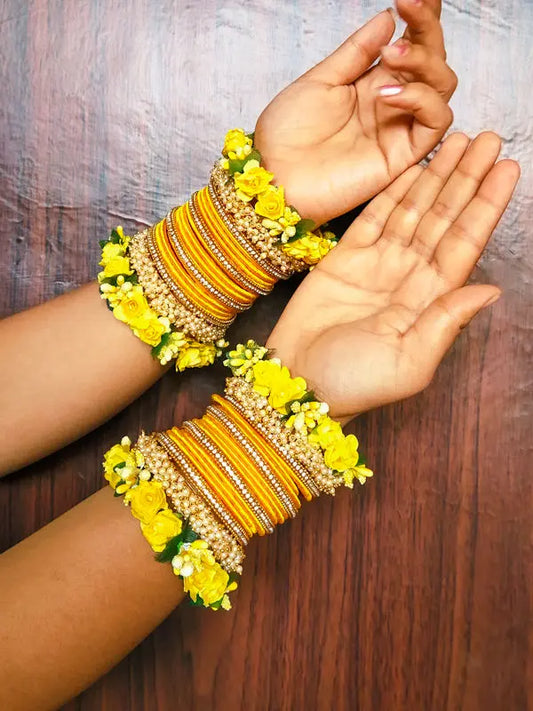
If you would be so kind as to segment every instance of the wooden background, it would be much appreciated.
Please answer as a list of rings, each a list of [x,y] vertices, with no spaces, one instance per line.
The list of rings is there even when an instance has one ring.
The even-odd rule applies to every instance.
[[[473,133],[491,127],[503,135],[505,154],[522,160],[523,176],[516,197],[475,275],[504,287],[504,299],[474,322],[447,358],[425,394],[360,418],[355,426],[377,476],[365,489],[313,503],[298,519],[250,549],[243,583],[231,614],[216,614],[183,606],[115,669],[65,708],[69,711],[208,710],[521,711],[533,708],[532,349],[532,119],[531,78],[533,10],[532,0],[449,0],[443,10],[450,60],[462,83],[453,101],[456,127]],[[90,0],[4,0],[0,5],[0,316],[26,308],[82,284],[96,275],[98,240],[119,222],[129,230],[152,222],[202,184],[226,129],[235,125],[251,127],[260,110],[277,91],[329,51],[383,5],[376,0],[292,0],[202,0]],[[0,545],[6,549],[101,487],[100,461],[103,451],[124,433],[168,427],[173,421],[199,414],[224,377],[219,369],[168,376],[114,420],[77,443],[0,483]],[[240,321],[232,336],[265,338],[294,286],[283,285]]]

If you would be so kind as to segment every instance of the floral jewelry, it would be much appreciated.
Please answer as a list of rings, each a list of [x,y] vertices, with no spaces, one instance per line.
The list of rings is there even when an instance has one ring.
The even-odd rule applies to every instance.
[[[139,521],[141,530],[160,562],[169,562],[195,604],[207,607],[230,609],[228,593],[235,589],[241,573],[245,547],[252,536],[270,534],[276,526],[295,516],[303,500],[309,500],[323,493],[334,494],[337,487],[343,485],[353,488],[354,478],[362,484],[372,475],[359,451],[355,435],[345,436],[339,423],[329,417],[327,404],[317,400],[302,377],[295,377],[264,347],[249,340],[227,354],[226,364],[231,368],[234,377],[228,378],[224,397],[214,395],[204,415],[165,432],[140,436],[134,447],[127,437],[107,452],[104,461],[105,478]]]

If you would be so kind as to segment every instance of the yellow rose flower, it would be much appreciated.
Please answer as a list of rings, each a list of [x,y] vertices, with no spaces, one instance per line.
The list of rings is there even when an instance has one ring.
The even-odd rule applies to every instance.
[[[100,266],[104,266],[110,262],[118,257],[124,257],[125,253],[123,247],[119,244],[107,242],[102,249],[101,261],[99,262]]]
[[[131,450],[131,442],[128,437],[124,437],[119,445],[118,443],[105,453],[103,465],[104,469],[104,477],[118,493],[123,493],[124,485],[117,487],[120,481],[124,480],[127,488],[135,483],[138,476],[138,462],[137,455],[141,455],[135,450]],[[120,465],[124,465],[116,469]]]
[[[236,172],[234,176],[236,191],[239,198],[246,202],[265,190],[275,175],[260,167],[258,160],[249,160],[244,166],[242,173]]]
[[[156,514],[149,524],[141,522],[141,529],[144,536],[155,552],[162,552],[169,541],[180,534],[182,530],[182,521],[177,515],[168,509],[164,509]]]
[[[188,368],[202,367],[206,365],[214,363],[216,355],[216,345],[208,343],[205,344],[192,341],[180,352],[176,360],[176,370],[180,372]]]
[[[236,583],[228,587],[229,576],[216,560],[206,541],[199,539],[191,543],[182,545],[179,554],[173,558],[172,565],[174,573],[182,577],[185,591],[189,594],[192,600],[196,602],[198,595],[202,598],[204,605],[207,607],[221,600],[227,591],[236,588]]]
[[[333,470],[342,472],[356,467],[359,459],[358,448],[358,439],[351,434],[344,437],[334,440],[327,448],[324,454],[324,460],[327,466]]]
[[[309,265],[313,265],[317,263],[335,246],[336,242],[308,232],[306,235],[292,242],[283,243],[282,247],[283,251],[288,255],[301,260]]]
[[[135,334],[144,342],[152,346],[156,346],[160,343],[162,335],[170,330],[169,320],[163,317],[158,318],[155,312],[148,308],[140,317],[129,322]]]
[[[344,437],[341,425],[337,422],[326,416],[309,435],[308,439],[310,443],[318,445],[325,450],[334,442]]]
[[[197,597],[201,597],[206,607],[211,605],[221,600],[226,592],[229,580],[229,575],[216,561],[215,564],[204,568],[183,579],[184,589],[191,597],[192,601],[196,601]]]
[[[125,293],[117,306],[113,310],[115,317],[121,321],[129,324],[142,316],[149,308],[147,301],[144,295],[141,285],[135,285]]]
[[[120,275],[129,275],[133,274],[133,270],[131,269],[130,264],[129,258],[125,257],[116,257],[108,262],[105,266],[102,273],[104,278],[109,278]]]
[[[151,522],[159,510],[168,508],[165,492],[161,483],[154,481],[143,481],[141,480],[137,486],[127,491],[124,498],[126,503],[130,503],[132,514],[141,521],[146,524],[152,523]]]
[[[284,191],[283,187],[277,187],[270,185],[265,190],[259,194],[255,206],[255,212],[262,216],[271,220],[276,220],[284,215],[285,207]]]
[[[254,389],[262,395],[268,398],[269,404],[276,409],[284,411],[285,405],[289,402],[303,397],[307,390],[307,385],[305,380],[300,377],[292,378],[287,367],[281,365],[274,360],[258,362],[253,368],[254,378]]]
[[[252,368],[253,378],[253,386],[256,391],[264,397],[268,397],[276,379],[280,377],[281,369],[281,363],[276,359],[269,360],[262,360],[254,364]]]
[[[99,263],[105,269],[99,274],[103,275],[99,278],[108,278],[122,274],[131,275],[133,272],[130,267],[129,258],[125,256],[124,249],[120,244],[116,244],[109,242],[102,248],[102,257]]]
[[[252,140],[247,137],[243,129],[237,128],[229,131],[226,135],[223,149],[222,151],[223,155],[233,159],[243,159],[251,152]]]

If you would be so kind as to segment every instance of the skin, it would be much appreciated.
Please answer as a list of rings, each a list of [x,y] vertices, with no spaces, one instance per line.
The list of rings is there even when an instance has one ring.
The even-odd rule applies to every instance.
[[[368,69],[393,34],[394,22],[391,12],[380,13],[323,61],[281,93],[269,105],[257,122],[256,141],[267,164],[303,215],[321,222],[367,200],[434,147],[452,120],[447,102],[456,85],[455,74],[445,65],[442,32],[439,22],[440,3],[430,0],[420,4],[402,0],[398,4],[399,13],[409,23],[405,35],[411,49],[395,59],[383,57],[378,67]],[[132,334],[130,329],[111,317],[92,284],[0,322],[0,412],[10,412],[0,431],[0,476],[22,467],[75,440],[117,413],[166,372],[150,357],[149,349]],[[408,81],[400,95],[383,99],[377,92],[378,85]],[[32,333],[32,343],[38,343],[38,357],[27,345],[28,333]],[[313,116],[313,123],[302,127],[301,116]],[[108,365],[120,362],[120,377]]]
[[[461,328],[500,292],[495,286],[462,286],[504,210],[517,181],[520,168],[512,161],[496,161],[500,140],[493,134],[482,134],[467,149],[468,139],[460,134],[449,138],[428,169],[412,168],[372,202],[350,228],[339,246],[307,276],[281,317],[268,342],[294,375],[301,375],[328,401],[333,415],[346,420],[361,410],[413,394],[424,387]],[[111,668],[172,611],[184,595],[169,566],[156,563],[131,514],[105,488],[7,552],[0,558],[0,586],[4,616],[0,648],[0,707],[16,711],[56,708]],[[324,368],[324,363],[335,363],[335,368]]]
[[[345,213],[371,198],[410,166],[422,159],[442,137],[452,121],[453,113],[447,104],[457,85],[456,74],[446,65],[443,35],[440,23],[440,1],[399,0],[397,7],[399,14],[408,24],[404,37],[392,46],[387,47],[396,26],[390,10],[380,13],[343,43],[337,50],[281,92],[260,116],[255,129],[255,142],[267,167],[285,187],[287,198],[301,214],[319,224]],[[391,97],[380,95],[384,87],[398,91]],[[370,69],[371,64],[379,58],[379,63]]]

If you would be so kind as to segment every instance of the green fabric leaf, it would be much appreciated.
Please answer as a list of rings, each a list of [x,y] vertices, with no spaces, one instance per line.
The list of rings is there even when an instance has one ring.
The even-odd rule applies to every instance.
[[[165,547],[163,551],[160,552],[155,555],[155,559],[159,562],[166,563],[164,562],[169,562],[178,554],[180,545],[183,539],[183,532],[169,540]]]

